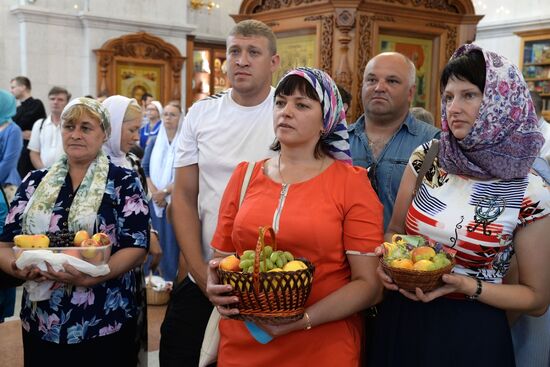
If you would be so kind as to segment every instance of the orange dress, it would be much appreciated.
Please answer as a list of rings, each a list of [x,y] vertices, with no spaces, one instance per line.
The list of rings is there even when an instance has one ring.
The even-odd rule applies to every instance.
[[[313,304],[350,282],[351,271],[346,255],[346,251],[372,252],[383,240],[383,208],[371,186],[364,169],[335,161],[319,175],[307,181],[290,185],[280,216],[278,236],[278,249],[291,251],[296,257],[303,257],[313,262],[316,267],[312,289],[306,306]],[[362,322],[357,314],[345,319],[320,325],[308,330],[296,331],[274,339],[266,344],[260,344],[249,333],[242,321],[230,320],[221,320],[218,366],[333,366],[355,366],[359,364],[362,330]],[[264,174],[263,161],[256,164],[242,206],[238,209],[239,194],[246,169],[246,163],[239,164],[232,176],[225,191],[220,207],[218,225],[211,246],[223,252],[236,252],[240,254],[245,250],[255,248],[259,226],[271,225],[280,197],[282,185],[274,182]]]

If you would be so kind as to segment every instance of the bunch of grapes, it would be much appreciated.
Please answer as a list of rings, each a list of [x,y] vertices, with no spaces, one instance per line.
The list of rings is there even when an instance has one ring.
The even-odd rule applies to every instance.
[[[267,272],[276,269],[282,269],[287,262],[294,260],[294,256],[288,251],[274,251],[270,245],[264,247],[260,255],[260,272]],[[255,251],[251,250],[245,250],[240,258],[240,262],[239,266],[243,272],[253,273],[254,269],[254,265]]]
[[[75,234],[74,233],[67,230],[63,230],[61,231],[48,233],[47,235],[50,240],[50,247],[71,247],[75,245],[73,243]]]

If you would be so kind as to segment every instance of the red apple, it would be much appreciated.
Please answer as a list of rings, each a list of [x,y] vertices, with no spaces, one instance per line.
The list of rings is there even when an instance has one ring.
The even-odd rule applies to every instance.
[[[91,238],[100,244],[100,246],[107,246],[112,243],[108,235],[104,233],[100,232],[99,233],[95,233]]]

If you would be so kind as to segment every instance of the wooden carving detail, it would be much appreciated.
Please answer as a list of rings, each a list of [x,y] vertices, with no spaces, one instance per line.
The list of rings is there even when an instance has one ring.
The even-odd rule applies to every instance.
[[[427,23],[426,26],[436,28],[445,29],[447,34],[447,38],[445,46],[445,53],[447,60],[451,57],[458,46],[457,43],[457,26],[450,26],[446,24],[433,22],[431,23]]]
[[[357,51],[358,52],[355,72],[358,82],[355,88],[352,92],[354,109],[353,107],[353,117],[356,118],[362,114],[361,91],[364,70],[368,62],[372,56],[372,36],[374,24],[373,17],[362,14],[359,17],[357,24],[357,35],[358,40]]]
[[[352,74],[348,59],[349,46],[348,46],[352,39],[349,34],[355,23],[355,19],[354,12],[347,9],[337,9],[336,14],[336,26],[342,33],[338,40],[340,45],[341,55],[340,61],[334,77],[336,83],[343,86],[347,91],[351,90],[352,80]]]
[[[259,13],[267,11],[279,9],[288,7],[297,6],[304,4],[309,4],[322,1],[324,0],[262,0],[252,9],[252,13]]]
[[[304,18],[304,21],[321,21],[320,57],[319,68],[320,69],[326,72],[330,75],[332,75],[333,41],[334,22],[334,18],[332,15],[326,16],[320,16],[312,16]]]
[[[150,65],[151,61],[158,65],[164,65],[163,69],[161,85],[161,96],[154,96],[165,101],[176,99],[181,100],[181,72],[185,59],[180,53],[176,47],[164,41],[160,38],[144,32],[131,34],[107,41],[100,49],[94,51],[97,56],[98,74],[97,93],[110,95],[116,93],[116,67],[118,62],[131,62],[137,65],[144,62]]]
[[[427,9],[431,9],[443,11],[457,14],[461,13],[459,8],[450,0],[374,0],[378,2],[391,3],[398,3],[402,5],[411,5],[415,7],[422,7]]]

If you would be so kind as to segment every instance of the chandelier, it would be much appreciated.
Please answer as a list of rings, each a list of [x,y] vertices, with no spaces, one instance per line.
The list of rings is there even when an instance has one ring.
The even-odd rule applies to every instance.
[[[219,4],[213,1],[203,0],[189,0],[189,6],[194,10],[198,10],[202,8],[206,8],[209,12],[213,9],[217,9],[221,7],[220,6]]]

